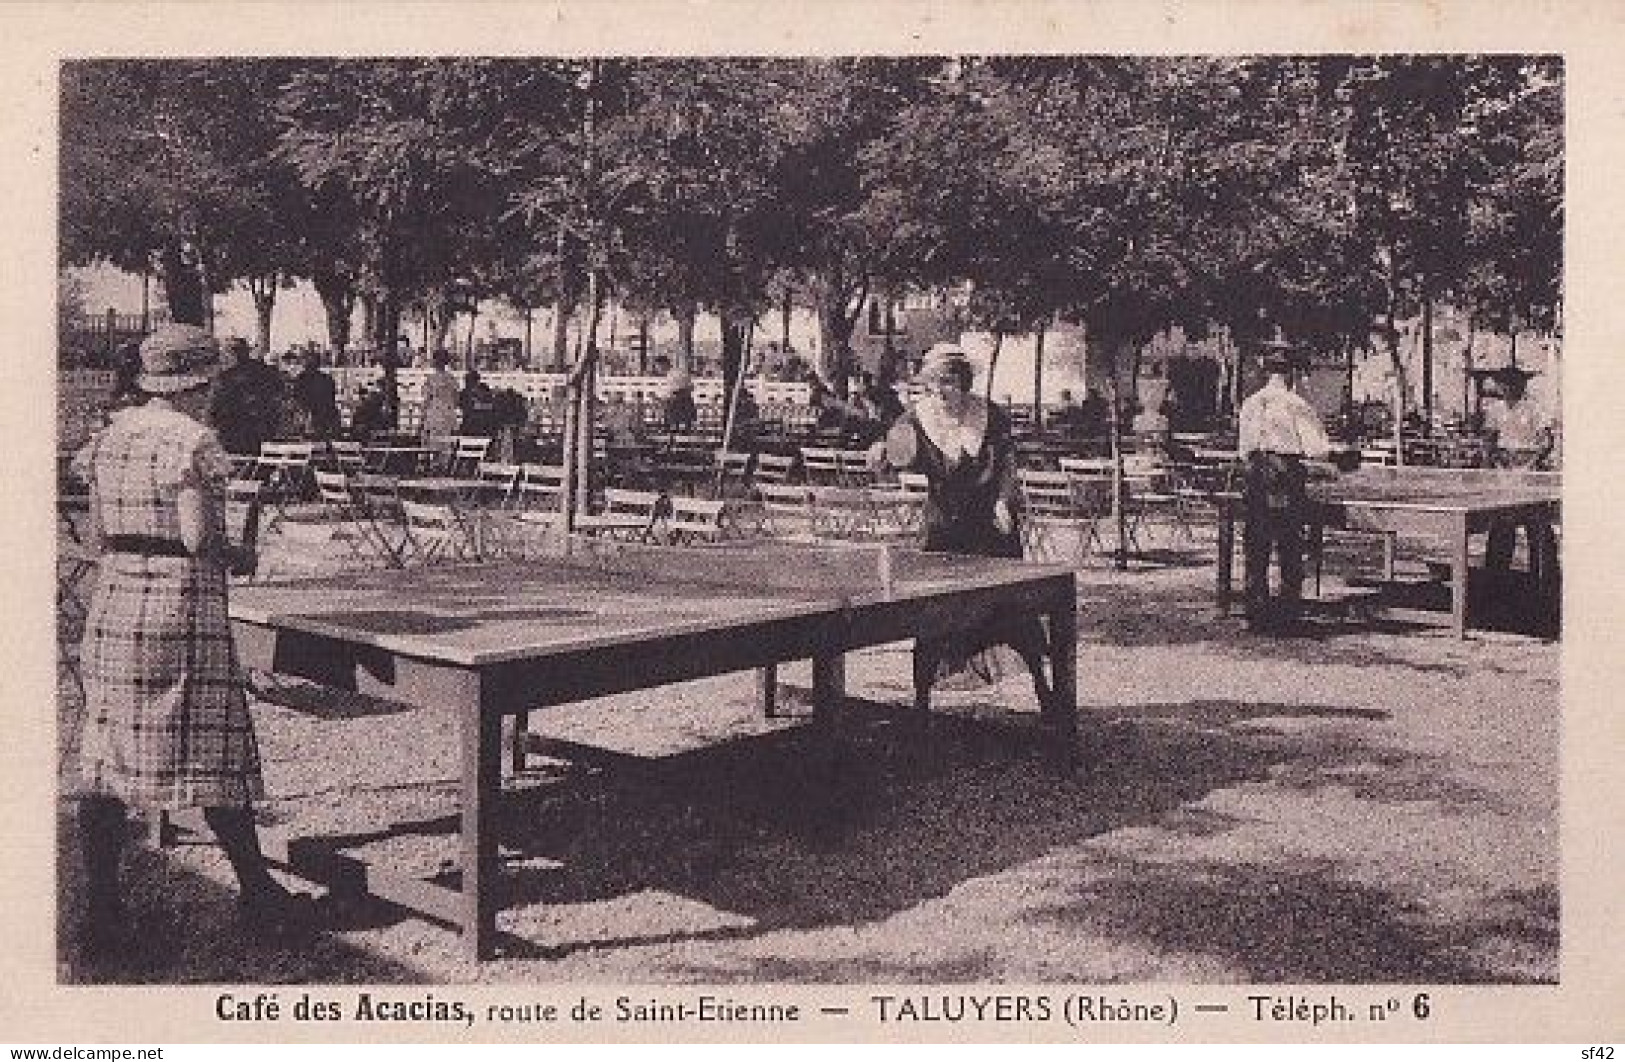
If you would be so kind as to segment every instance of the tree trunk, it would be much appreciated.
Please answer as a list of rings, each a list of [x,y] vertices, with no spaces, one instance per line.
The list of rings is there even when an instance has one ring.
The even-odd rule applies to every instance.
[[[888,290],[884,296],[882,349],[876,375],[882,379],[890,379],[894,375],[897,352],[895,339],[896,325],[895,306],[892,293]]]
[[[1044,427],[1043,376],[1043,359],[1047,329],[1045,324],[1041,322],[1036,326],[1034,359],[1033,410],[1033,424],[1036,430],[1042,431]]]
[[[993,389],[994,379],[1001,351],[1004,334],[1001,328],[996,326],[993,330],[993,345],[990,353],[984,388],[986,399],[991,402],[993,398]]]
[[[844,398],[845,385],[852,359],[851,340],[867,300],[869,284],[866,278],[855,285],[848,284],[842,271],[836,268],[818,282],[815,303],[819,323],[820,347],[817,370]]]
[[[1121,392],[1119,378],[1122,342],[1091,323],[1086,330],[1086,343],[1090,362],[1095,362],[1094,353],[1100,353],[1099,363],[1103,369],[1107,403],[1107,421],[1110,462],[1111,519],[1115,534],[1114,565],[1119,571],[1128,567],[1127,544],[1128,540],[1123,467],[1122,432],[1120,418]]]
[[[380,296],[374,292],[363,292],[358,297],[362,312],[362,344],[376,352],[381,348],[378,325]]]
[[[1434,305],[1431,294],[1424,293],[1421,304],[1421,355],[1423,435],[1431,435],[1434,416],[1433,360],[1434,356],[1433,333],[1433,323]]]
[[[787,353],[792,347],[791,332],[793,309],[793,293],[788,283],[781,296],[780,310],[781,320],[781,349]]]
[[[565,475],[563,508],[567,533],[574,529],[576,516],[588,514],[593,486],[592,473],[596,388],[597,335],[604,299],[598,270],[591,270],[588,275],[587,314],[584,324],[585,333],[581,356],[567,378],[566,387],[570,413],[567,417],[564,460]]]
[[[274,274],[265,276],[250,277],[247,282],[254,303],[256,318],[256,349],[267,354],[271,351],[271,338],[272,322],[279,278]]]
[[[349,343],[351,323],[356,297],[352,282],[339,274],[317,271],[311,280],[323,304],[330,349],[334,352],[335,362],[341,364],[347,363],[346,353]]]
[[[1130,407],[1138,410],[1140,402],[1139,384],[1142,366],[1144,349],[1142,344],[1135,343],[1131,354],[1128,390],[1128,398]]]
[[[168,246],[159,254],[159,268],[172,322],[201,326],[205,325],[205,296],[201,277],[195,265],[188,262],[180,246]]]
[[[748,335],[752,322],[748,313],[727,312],[722,315],[722,373],[725,399],[731,395],[744,371]]]
[[[1384,343],[1388,354],[1393,375],[1393,388],[1390,400],[1392,422],[1392,436],[1394,444],[1396,465],[1404,465],[1403,427],[1407,404],[1407,385],[1405,369],[1400,351],[1399,332],[1391,312],[1389,311],[1381,328]]]
[[[386,426],[392,430],[399,426],[399,395],[396,371],[400,363],[398,347],[401,308],[393,292],[387,291],[378,297],[374,325],[378,333],[378,350],[383,373],[381,382],[386,414]]]
[[[569,335],[571,308],[569,301],[561,297],[555,301],[553,312],[553,344],[550,370],[557,373],[563,373],[568,365]]]
[[[1470,418],[1473,425],[1477,425],[1482,412],[1478,389],[1473,386],[1474,346],[1476,339],[1476,322],[1470,320],[1467,340],[1463,354],[1463,378],[1462,409],[1464,419]]]
[[[694,355],[694,334],[698,308],[691,304],[680,307],[676,313],[679,335],[679,363],[682,368],[692,371]]]
[[[649,314],[645,313],[639,316],[639,345],[637,371],[639,375],[646,375],[649,370],[649,360],[651,336],[651,320]]]

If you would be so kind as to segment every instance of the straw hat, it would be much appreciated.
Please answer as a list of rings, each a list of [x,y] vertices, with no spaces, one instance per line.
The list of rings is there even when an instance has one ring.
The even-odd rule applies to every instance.
[[[219,344],[213,336],[198,326],[185,324],[168,324],[160,327],[147,336],[140,345],[141,372],[136,382],[140,389],[151,394],[172,394],[187,391],[211,383],[220,367],[221,357]]]

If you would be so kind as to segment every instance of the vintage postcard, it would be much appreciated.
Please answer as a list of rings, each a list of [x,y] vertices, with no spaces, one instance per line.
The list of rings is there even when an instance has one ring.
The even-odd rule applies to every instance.
[[[1621,12],[1610,3],[960,2],[607,2],[590,4],[18,4],[5,9],[12,381],[6,392],[7,710],[2,1038],[16,1044],[653,1042],[1618,1043],[1623,1031],[1617,611],[1611,460],[1619,452]]]

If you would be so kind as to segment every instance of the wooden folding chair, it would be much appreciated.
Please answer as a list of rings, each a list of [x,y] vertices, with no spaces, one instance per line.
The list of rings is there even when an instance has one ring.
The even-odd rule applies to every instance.
[[[747,497],[756,455],[748,451],[743,452],[723,450],[718,450],[714,453],[716,497]]]
[[[1018,480],[1024,511],[1022,529],[1026,550],[1033,557],[1057,557],[1056,538],[1061,531],[1071,532],[1075,537],[1073,560],[1081,563],[1092,548],[1101,546],[1098,529],[1099,511],[1086,495],[1092,481],[1076,478],[1064,472],[1019,469]]]
[[[783,485],[792,482],[796,469],[797,460],[796,456],[765,453],[757,454],[755,466],[752,475],[752,485],[768,484]]]
[[[830,447],[801,447],[802,464],[807,483],[817,485],[839,485],[842,481],[843,471],[839,449]]]
[[[719,541],[727,535],[726,517],[728,504],[722,500],[711,500],[673,495],[669,500],[665,524],[665,534],[668,541],[675,544]]]
[[[811,533],[814,522],[814,516],[811,493],[806,486],[758,481],[753,489],[762,513],[764,530],[770,535],[785,536]]]
[[[500,508],[506,508],[515,504],[521,473],[521,465],[513,463],[481,461],[477,467],[476,477],[480,480],[485,492],[481,500]]]
[[[915,534],[919,531],[928,494],[928,478],[922,473],[903,472],[898,474],[897,486],[888,488],[872,488],[870,494],[875,506],[877,523],[883,529],[899,535]]]
[[[656,492],[613,488],[605,488],[603,508],[598,513],[576,515],[574,528],[583,533],[637,541],[648,541],[655,536],[657,524],[662,514],[662,495]]]
[[[459,436],[447,473],[452,476],[472,476],[477,470],[481,462],[485,461],[493,440],[489,437]]]
[[[402,499],[400,503],[404,520],[406,534],[411,544],[410,557],[424,564],[447,560],[466,560],[474,555],[470,531],[465,521],[450,504]]]
[[[869,455],[867,449],[842,449],[837,452],[841,483],[852,486],[868,486],[874,483],[874,471],[870,464]]]
[[[363,470],[364,460],[363,444],[356,440],[332,440],[326,444],[326,452],[317,464],[324,464],[331,470],[336,470],[350,475]]]
[[[382,520],[375,512],[370,498],[358,483],[356,477],[340,472],[317,470],[315,474],[319,497],[332,526],[334,538],[344,541],[355,559],[364,567],[370,568],[382,560],[387,566],[397,567],[403,564],[401,545],[389,532],[391,521],[387,515]]]

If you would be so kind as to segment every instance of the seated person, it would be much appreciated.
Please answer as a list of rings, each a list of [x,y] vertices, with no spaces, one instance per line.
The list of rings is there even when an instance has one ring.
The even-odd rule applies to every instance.
[[[643,438],[643,421],[640,410],[634,404],[627,401],[623,393],[613,392],[608,397],[602,409],[601,417],[610,445],[620,447],[633,447]]]
[[[1171,438],[1171,425],[1163,405],[1160,401],[1155,407],[1149,408],[1142,406],[1133,418],[1131,429],[1132,434],[1151,445],[1160,448],[1165,448]]]

